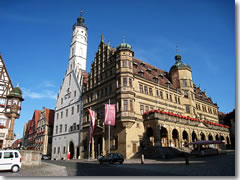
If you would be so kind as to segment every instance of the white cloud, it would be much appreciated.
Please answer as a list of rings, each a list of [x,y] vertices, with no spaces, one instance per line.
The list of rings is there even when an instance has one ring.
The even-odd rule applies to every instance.
[[[43,87],[56,87],[52,82],[48,81],[43,81],[42,84]]]
[[[26,88],[22,88],[23,94],[23,96],[24,98],[28,97],[32,99],[52,99],[56,100],[57,95],[58,94],[54,92],[49,90],[44,90],[40,92],[34,92],[30,89]]]

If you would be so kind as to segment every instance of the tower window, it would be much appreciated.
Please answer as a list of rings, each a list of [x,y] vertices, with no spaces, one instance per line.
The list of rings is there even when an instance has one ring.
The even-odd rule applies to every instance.
[[[187,98],[188,98],[188,91],[185,90],[184,93],[184,97]]]
[[[139,90],[142,94],[143,92],[143,87],[140,83],[139,85]]]
[[[124,111],[128,111],[128,100],[124,100]]]
[[[182,85],[183,87],[187,87],[187,81],[186,80],[182,80]]]

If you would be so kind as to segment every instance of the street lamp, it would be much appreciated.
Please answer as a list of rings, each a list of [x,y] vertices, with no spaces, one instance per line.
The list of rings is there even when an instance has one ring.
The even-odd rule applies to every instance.
[[[7,96],[7,101],[5,111],[5,115],[9,118],[11,119],[10,126],[10,128],[8,130],[8,134],[6,139],[9,140],[13,140],[14,138],[14,133],[13,135],[14,129],[14,125],[15,119],[20,117],[21,106],[21,102],[25,100],[22,97],[22,93],[21,89],[18,86],[12,90]]]

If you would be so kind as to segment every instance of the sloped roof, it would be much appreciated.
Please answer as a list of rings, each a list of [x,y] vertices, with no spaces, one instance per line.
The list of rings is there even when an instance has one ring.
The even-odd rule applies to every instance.
[[[143,74],[144,72],[143,78],[144,78],[151,81],[155,82],[154,79],[158,78],[158,82],[159,84],[167,87],[168,86],[167,83],[169,80],[170,84],[170,88],[176,89],[176,87],[175,85],[171,83],[170,79],[168,79],[168,72],[167,72],[155,67],[155,66],[148,64],[134,57],[133,58],[133,73],[137,75],[142,72]]]

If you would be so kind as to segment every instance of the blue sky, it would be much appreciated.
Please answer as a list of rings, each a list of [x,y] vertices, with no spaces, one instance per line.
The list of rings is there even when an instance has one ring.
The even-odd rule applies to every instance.
[[[166,71],[175,63],[176,46],[178,46],[183,62],[191,66],[193,80],[196,85],[200,85],[201,89],[206,91],[213,101],[218,103],[219,110],[226,113],[232,111],[235,107],[235,2],[231,0],[203,0],[199,1],[187,0],[150,0],[146,1],[128,0],[115,1],[107,0],[91,0],[87,1],[73,0],[53,0],[49,1],[41,0],[14,0],[10,1],[0,1],[0,50],[9,74],[14,86],[19,82],[25,100],[22,105],[21,118],[16,120],[15,131],[18,137],[22,136],[24,123],[31,119],[35,108],[41,110],[43,106],[54,109],[56,102],[56,97],[64,76],[67,67],[72,33],[72,26],[80,14],[80,10],[84,10],[84,15],[88,29],[88,44],[87,67],[88,72],[100,39],[100,35],[104,34],[106,42],[110,40],[110,45],[115,47],[121,43],[123,34],[125,33],[127,43],[131,44],[135,53],[135,57]]]

